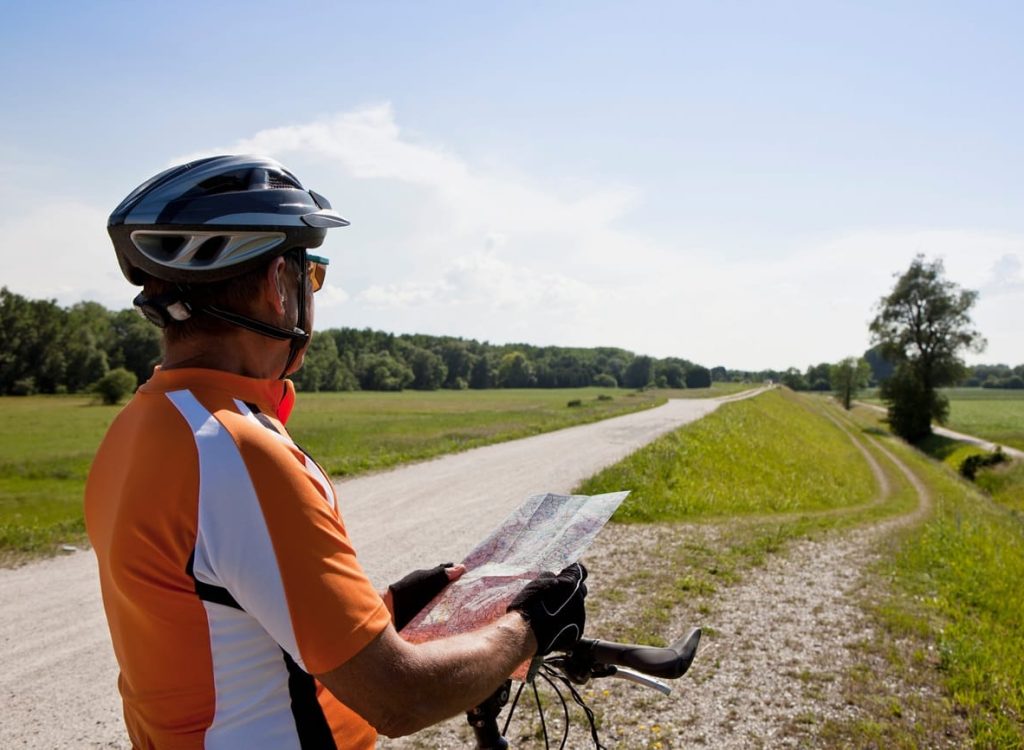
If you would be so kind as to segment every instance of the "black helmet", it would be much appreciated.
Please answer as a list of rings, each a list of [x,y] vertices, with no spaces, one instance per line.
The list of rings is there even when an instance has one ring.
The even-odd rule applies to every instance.
[[[322,244],[328,228],[346,226],[350,223],[334,211],[325,197],[305,189],[296,177],[276,161],[262,156],[229,155],[201,159],[163,171],[136,188],[111,214],[107,226],[123,273],[132,284],[143,284],[142,272],[166,281],[181,284],[216,282],[239,275],[272,258],[295,248],[314,248]]]

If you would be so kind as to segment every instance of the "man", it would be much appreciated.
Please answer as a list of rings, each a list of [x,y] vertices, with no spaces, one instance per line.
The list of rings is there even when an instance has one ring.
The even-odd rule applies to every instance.
[[[396,630],[463,569],[420,571],[395,584],[383,598],[370,586],[348,538],[331,482],[315,461],[292,441],[285,426],[296,397],[287,375],[300,368],[314,322],[313,294],[323,283],[327,260],[308,252],[322,244],[328,228],[348,225],[323,197],[307,189],[277,162],[261,157],[224,156],[204,159],[164,171],[134,190],[112,213],[108,227],[121,268],[130,282],[144,287],[134,304],[163,331],[164,362],[114,421],[91,467],[85,502],[87,528],[97,556],[105,610],[121,672],[119,682],[128,733],[136,748],[371,748],[379,731],[390,736],[407,734],[471,707],[488,697],[520,663],[536,654],[573,644],[583,631],[586,571],[579,565],[529,583],[502,618],[479,631],[416,646],[404,641]]]

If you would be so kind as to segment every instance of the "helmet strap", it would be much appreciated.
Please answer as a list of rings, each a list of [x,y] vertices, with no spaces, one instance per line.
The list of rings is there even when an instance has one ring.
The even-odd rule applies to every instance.
[[[307,283],[306,272],[308,257],[306,248],[300,248],[299,258],[300,262],[300,272],[298,286],[298,317],[295,331],[302,336],[291,338],[289,357],[278,379],[284,380],[289,370],[296,360],[302,350],[308,343],[311,337],[311,331],[307,332],[308,324],[306,313],[306,304],[305,300]]]

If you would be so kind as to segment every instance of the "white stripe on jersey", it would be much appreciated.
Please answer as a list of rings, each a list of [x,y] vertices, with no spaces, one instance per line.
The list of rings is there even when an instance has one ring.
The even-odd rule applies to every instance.
[[[298,450],[302,455],[306,470],[322,489],[325,499],[333,510],[336,506],[336,497],[333,485],[314,460],[313,460],[300,449],[295,444],[288,436],[272,430],[267,430],[283,443]],[[264,429],[267,429],[244,402],[234,398],[235,404],[241,414],[248,420]]]
[[[199,459],[199,511],[193,575],[200,581],[227,589],[244,610],[257,620],[275,642],[287,651],[299,667],[305,669],[297,644],[273,547],[259,501],[243,460],[232,437],[189,391],[183,390],[165,394],[192,427]]]
[[[299,750],[300,744],[291,707],[287,670],[281,650],[248,613],[217,603],[203,602],[208,616],[216,696],[215,717],[205,736],[206,750],[231,750],[262,747]]]

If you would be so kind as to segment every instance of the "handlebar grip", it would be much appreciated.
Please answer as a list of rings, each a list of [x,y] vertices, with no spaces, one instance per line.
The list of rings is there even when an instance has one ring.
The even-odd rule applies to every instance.
[[[701,635],[701,628],[695,628],[684,638],[674,643],[667,648],[661,648],[622,644],[597,640],[581,640],[580,645],[587,649],[594,663],[626,667],[651,676],[674,680],[685,674],[695,658]]]

